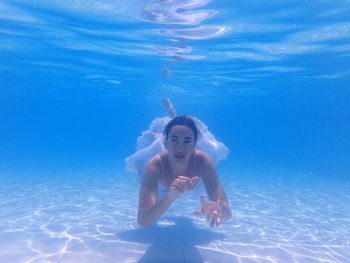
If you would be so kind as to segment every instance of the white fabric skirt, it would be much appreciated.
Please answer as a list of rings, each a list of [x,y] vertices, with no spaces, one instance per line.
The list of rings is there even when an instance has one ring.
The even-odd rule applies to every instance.
[[[125,159],[126,164],[125,171],[136,172],[141,176],[142,176],[147,163],[154,155],[161,151],[165,150],[164,144],[163,131],[167,123],[171,121],[171,117],[165,117],[161,118],[155,118],[152,122],[147,130],[143,132],[137,139],[136,152]],[[221,160],[226,158],[230,150],[222,143],[216,140],[213,134],[208,129],[206,125],[194,117],[191,117],[194,121],[199,131],[196,148],[207,153],[216,165]]]

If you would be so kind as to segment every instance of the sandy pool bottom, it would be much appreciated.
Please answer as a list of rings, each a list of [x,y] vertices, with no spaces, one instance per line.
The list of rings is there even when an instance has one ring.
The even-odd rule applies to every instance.
[[[223,182],[233,213],[233,218],[216,229],[211,229],[205,219],[193,216],[192,212],[198,208],[199,198],[189,194],[180,198],[157,223],[144,230],[140,229],[136,223],[138,196],[138,182],[122,172],[110,175],[75,175],[49,176],[45,179],[25,176],[11,177],[0,175],[0,263],[55,262],[59,263],[144,262],[233,263],[237,262],[248,263],[296,262],[301,263],[350,263],[350,198],[348,194],[350,187],[349,181],[340,181],[323,178],[316,179],[307,177],[292,178],[278,175],[263,179],[251,176],[232,177],[229,182]]]

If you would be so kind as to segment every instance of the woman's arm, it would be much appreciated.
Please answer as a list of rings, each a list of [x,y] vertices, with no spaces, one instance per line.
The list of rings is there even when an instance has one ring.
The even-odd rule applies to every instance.
[[[232,214],[230,207],[227,200],[226,195],[219,178],[214,164],[208,155],[204,152],[198,151],[197,154],[197,161],[198,171],[201,176],[205,186],[210,201],[205,202],[203,196],[201,196],[201,208],[195,212],[196,215],[203,214],[207,214],[207,220],[211,222],[211,226],[218,226],[221,220],[228,220],[231,218]]]
[[[153,157],[148,163],[146,167],[145,173],[143,177],[139,193],[139,199],[138,216],[137,221],[141,228],[145,228],[151,224],[159,218],[168,208],[172,202],[172,200],[168,198],[162,198],[159,202],[158,197],[158,181],[160,177],[160,170],[157,164],[157,157]]]
[[[140,189],[139,196],[138,218],[137,221],[141,228],[145,228],[157,220],[170,206],[181,194],[188,190],[192,190],[198,179],[197,177],[191,179],[187,177],[181,176],[175,179],[173,183],[171,184],[169,192],[162,198],[158,201],[158,182],[161,175],[162,170],[159,162],[159,158],[155,157],[149,161],[147,165]]]

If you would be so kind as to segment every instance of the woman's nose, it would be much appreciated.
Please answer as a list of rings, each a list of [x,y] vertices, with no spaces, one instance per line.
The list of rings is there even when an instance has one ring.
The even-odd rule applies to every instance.
[[[184,147],[183,143],[178,143],[177,146],[177,150],[183,150],[184,148]]]

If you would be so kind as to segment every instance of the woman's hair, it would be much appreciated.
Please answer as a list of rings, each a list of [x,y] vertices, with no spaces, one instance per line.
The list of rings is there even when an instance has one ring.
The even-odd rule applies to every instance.
[[[185,126],[189,128],[193,131],[194,136],[194,140],[196,143],[198,135],[198,130],[194,122],[189,116],[184,115],[182,116],[178,116],[171,120],[165,127],[163,133],[163,134],[167,140],[168,138],[168,136],[172,128],[176,125],[180,125]]]

